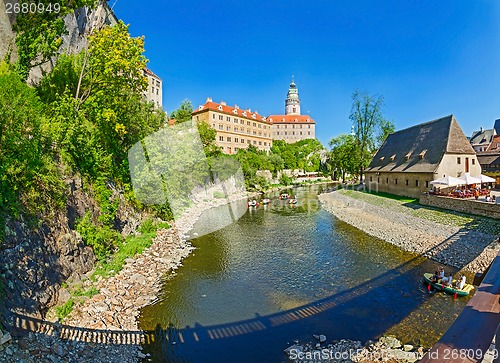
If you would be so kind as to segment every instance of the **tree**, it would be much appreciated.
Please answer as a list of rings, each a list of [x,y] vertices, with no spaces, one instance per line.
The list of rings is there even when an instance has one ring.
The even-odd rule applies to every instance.
[[[172,111],[170,115],[170,119],[175,119],[177,123],[181,123],[183,122],[190,121],[192,118],[193,107],[191,101],[187,99],[185,99],[177,110]]]
[[[35,2],[28,0],[20,0],[19,5],[21,10],[25,9],[30,10],[34,3],[37,5],[37,11],[19,11],[14,28],[16,32],[16,37],[15,41],[18,55],[17,68],[18,72],[23,80],[27,78],[30,70],[34,67],[45,63],[58,52],[63,42],[61,36],[68,33],[64,21],[64,16],[83,6],[96,7],[97,0],[76,0],[56,3],[51,0],[39,0]],[[40,12],[38,9],[44,9]]]
[[[329,143],[331,149],[330,158],[330,162],[333,168],[339,170],[342,176],[342,181],[345,182],[346,173],[355,174],[358,172],[359,161],[357,158],[359,154],[358,145],[354,136],[349,134],[343,134],[331,139]]]
[[[379,126],[380,126],[380,131],[378,135],[377,136],[377,144],[376,142],[377,149],[381,147],[385,140],[386,140],[387,136],[395,131],[395,127],[394,123],[388,120],[382,120]]]
[[[352,96],[353,103],[350,116],[349,117],[352,122],[356,140],[358,146],[357,150],[359,163],[358,168],[360,176],[362,182],[364,170],[369,164],[373,152],[375,148],[375,133],[378,129],[384,120],[381,110],[383,103],[383,96],[371,96],[365,92],[355,91]]]

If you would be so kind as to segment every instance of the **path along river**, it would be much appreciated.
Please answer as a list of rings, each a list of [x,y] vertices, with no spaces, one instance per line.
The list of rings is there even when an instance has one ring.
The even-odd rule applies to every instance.
[[[269,205],[249,209],[240,219],[224,228],[191,240],[196,249],[184,262],[175,275],[167,277],[160,299],[155,303],[143,309],[140,318],[140,328],[146,330],[158,330],[157,339],[144,347],[144,352],[150,353],[154,362],[276,362],[287,361],[283,351],[297,339],[303,342],[310,341],[313,334],[325,334],[329,340],[345,338],[364,341],[392,333],[405,343],[411,343],[430,347],[443,334],[467,303],[468,299],[430,292],[422,282],[422,273],[435,270],[436,263],[401,250],[393,245],[372,237],[337,219],[321,208],[316,195],[328,186],[317,185],[287,190],[289,194],[298,198],[299,203],[293,207],[278,199],[278,193],[268,195],[274,201]],[[206,213],[199,221],[200,225],[217,219],[219,211],[215,209]]]

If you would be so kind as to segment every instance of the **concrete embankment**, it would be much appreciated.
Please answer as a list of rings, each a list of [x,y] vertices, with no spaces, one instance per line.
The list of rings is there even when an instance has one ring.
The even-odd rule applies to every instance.
[[[422,218],[416,217],[414,211],[419,208],[418,215],[433,214],[435,209],[426,210],[424,206],[409,203],[405,205],[393,200],[360,192],[339,190],[334,192],[320,195],[319,199],[325,209],[341,220],[363,231],[368,234],[386,241],[399,247],[404,250],[425,256],[441,263],[474,273],[478,272],[482,273],[492,262],[500,248],[498,237],[495,233],[498,229],[497,221],[484,219],[478,224],[475,220],[470,223],[462,225],[445,224],[447,220],[455,216],[444,212],[438,212],[444,215],[442,224],[429,218]]]

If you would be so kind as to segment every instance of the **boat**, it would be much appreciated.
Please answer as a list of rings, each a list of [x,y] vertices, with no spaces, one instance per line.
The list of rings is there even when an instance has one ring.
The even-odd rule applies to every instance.
[[[288,199],[290,198],[289,194],[285,193],[281,194],[279,197],[279,199],[284,200]]]
[[[438,282],[432,282],[431,279],[433,275],[432,273],[424,273],[424,279],[429,285],[433,286],[436,290],[443,291],[449,294],[455,295],[456,294],[459,296],[465,296],[469,295],[470,292],[474,290],[474,286],[466,283],[463,289],[459,289],[452,286],[456,286],[457,282],[457,280],[452,280],[452,285],[448,286],[446,286],[443,284],[439,283],[439,279]]]
[[[265,205],[270,204],[271,200],[266,198],[262,200],[261,199],[261,204]]]
[[[297,204],[298,202],[298,200],[296,199],[289,199],[288,202],[288,204]]]
[[[258,207],[259,203],[255,200],[247,202],[247,207]]]

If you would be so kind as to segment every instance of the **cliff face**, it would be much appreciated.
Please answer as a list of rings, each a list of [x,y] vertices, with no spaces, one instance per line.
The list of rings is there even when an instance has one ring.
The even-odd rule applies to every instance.
[[[94,199],[84,190],[80,179],[72,179],[67,181],[68,193],[68,200],[65,211],[58,212],[54,218],[48,222],[42,223],[40,227],[30,228],[25,221],[8,221],[6,228],[7,235],[4,242],[0,246],[0,274],[4,283],[5,296],[1,310],[5,312],[9,310],[38,317],[43,317],[49,307],[54,305],[58,299],[58,291],[64,281],[68,280],[78,282],[94,267],[95,257],[91,248],[84,245],[80,235],[75,229],[76,221],[90,211],[95,219],[99,214],[99,209]],[[124,202],[123,194],[117,190],[113,190],[113,199],[121,200],[114,225],[125,235],[134,231],[141,222],[141,215],[130,207]]]
[[[3,60],[8,51],[10,46],[13,45],[14,37],[14,33],[12,30],[12,25],[15,19],[14,14],[6,14],[6,4],[8,3],[13,4],[19,1],[0,0],[0,5],[2,8],[0,11],[0,60]]]

